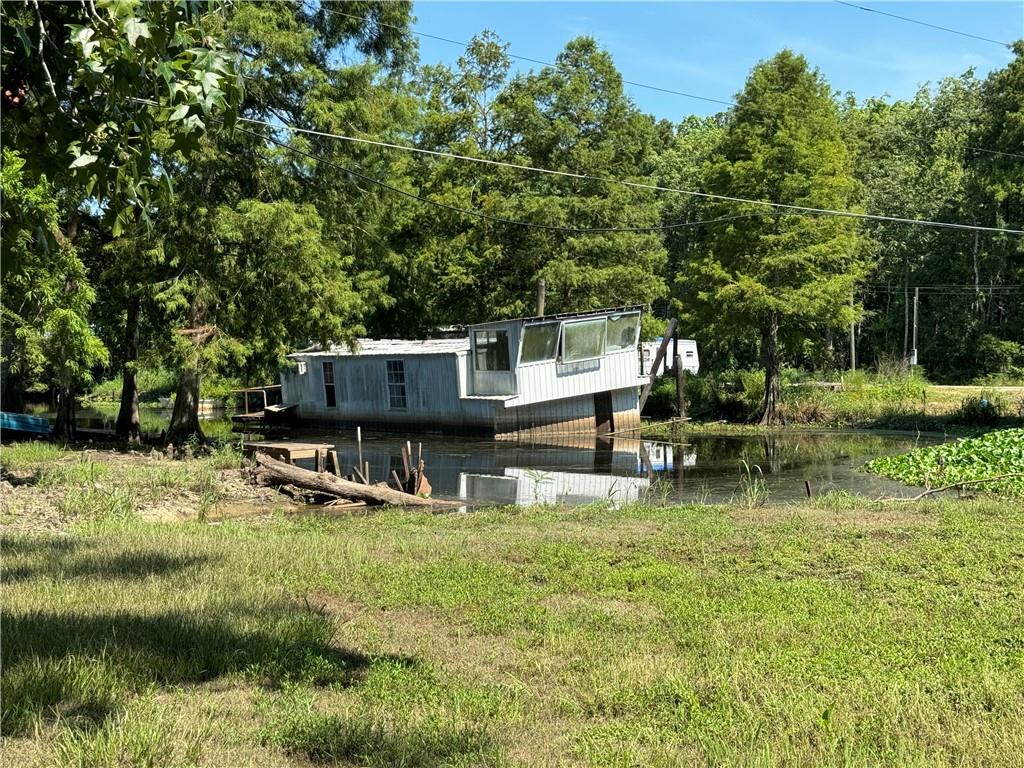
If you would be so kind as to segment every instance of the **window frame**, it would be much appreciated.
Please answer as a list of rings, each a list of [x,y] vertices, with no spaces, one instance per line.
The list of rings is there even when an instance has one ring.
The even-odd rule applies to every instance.
[[[473,363],[475,371],[486,373],[507,373],[513,371],[512,357],[509,347],[509,338],[510,334],[508,328],[499,328],[489,329],[474,329],[472,338],[473,350]],[[477,337],[482,334],[493,334],[495,338],[494,346],[498,346],[498,336],[504,336],[504,343],[506,368],[480,367],[480,360],[481,349]],[[483,348],[486,363],[486,351],[491,344],[488,340]]]
[[[562,364],[572,364],[590,361],[600,359],[606,355],[607,330],[607,316],[602,316],[595,318],[582,318],[577,320],[563,321],[563,326],[560,336],[559,353],[558,358]],[[568,331],[570,326],[574,326],[597,323],[599,322],[604,326],[600,337],[601,341],[601,349],[598,354],[585,357],[571,359],[567,359],[566,354],[566,347],[568,339]]]
[[[555,320],[542,322],[528,323],[523,325],[520,337],[519,352],[517,360],[517,367],[535,365],[554,362],[557,362],[560,356],[563,322]],[[556,326],[556,333],[554,349],[551,357],[537,360],[527,361],[523,361],[523,354],[525,347],[526,333],[529,328],[540,326]]]
[[[388,406],[390,410],[408,410],[408,395],[407,380],[405,374],[404,360],[400,359],[385,360],[385,380],[388,398]]]
[[[333,409],[338,407],[337,402],[337,390],[334,366],[334,360],[330,361],[322,361],[322,365],[321,369],[322,373],[325,399],[325,407]]]
[[[639,312],[623,312],[612,315],[606,316],[606,326],[605,355],[612,354],[618,354],[629,351],[634,351],[638,346],[641,327],[641,316]],[[635,318],[635,329],[632,343],[626,346],[620,346],[610,350],[608,343],[608,335],[611,325],[610,321],[613,319],[618,320],[626,318]]]

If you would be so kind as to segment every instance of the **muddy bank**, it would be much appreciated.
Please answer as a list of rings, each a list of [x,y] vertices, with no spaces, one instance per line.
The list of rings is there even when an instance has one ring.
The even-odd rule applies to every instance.
[[[103,516],[135,516],[152,521],[221,520],[236,517],[256,517],[294,508],[293,502],[272,488],[253,487],[240,473],[241,457],[225,448],[210,456],[175,460],[157,451],[120,450],[110,447],[59,447],[37,442],[5,445],[0,456],[0,531],[62,531],[76,523]]]

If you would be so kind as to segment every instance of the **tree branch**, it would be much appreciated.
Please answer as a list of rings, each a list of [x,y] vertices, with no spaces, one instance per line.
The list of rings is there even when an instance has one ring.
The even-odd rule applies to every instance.
[[[44,41],[47,36],[45,30],[42,13],[37,0],[33,0],[33,4],[37,12],[39,33],[38,53],[40,57],[40,61],[51,93],[56,103],[56,108],[62,112],[53,79],[45,60],[44,53]]]
[[[958,488],[1012,478],[1024,477],[1024,472],[1012,472],[990,477],[978,479],[955,482],[938,488],[928,489],[913,497],[900,497],[878,498],[875,502],[914,502],[922,499],[930,495]]]

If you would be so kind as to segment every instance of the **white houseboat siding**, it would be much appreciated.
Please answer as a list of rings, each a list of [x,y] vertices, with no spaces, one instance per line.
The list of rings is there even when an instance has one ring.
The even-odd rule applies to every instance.
[[[471,326],[468,339],[404,341],[394,340],[362,340],[356,352],[343,348],[293,353],[295,367],[281,374],[283,402],[297,404],[299,419],[313,423],[445,432],[481,432],[503,436],[534,436],[569,433],[600,434],[639,426],[638,387],[640,383],[638,350],[639,310],[634,308],[573,315],[503,321]]]
[[[493,432],[496,402],[486,399],[465,399],[461,398],[460,369],[466,353],[450,352],[410,354],[396,351],[382,355],[375,349],[371,352],[356,354],[329,352],[300,353],[293,356],[297,363],[296,367],[282,373],[281,379],[284,402],[298,404],[299,418],[306,422],[323,425],[346,425],[385,428],[390,426],[431,431]],[[325,363],[329,375],[333,374],[335,397],[331,406],[325,377]]]

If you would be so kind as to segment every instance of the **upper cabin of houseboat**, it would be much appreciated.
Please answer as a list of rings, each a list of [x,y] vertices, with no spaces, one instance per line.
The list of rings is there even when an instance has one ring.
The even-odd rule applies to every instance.
[[[466,338],[418,340],[360,339],[353,350],[346,346],[300,351],[289,356],[295,365],[281,374],[283,402],[298,404],[298,417],[306,422],[436,432],[473,432],[499,435],[545,433],[604,433],[639,426],[638,388],[643,382],[638,351],[641,307],[624,308],[503,320],[469,326]]]

